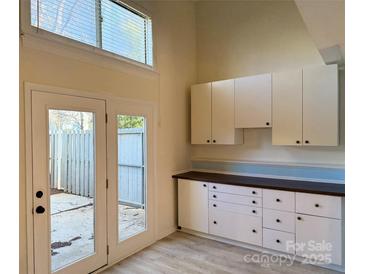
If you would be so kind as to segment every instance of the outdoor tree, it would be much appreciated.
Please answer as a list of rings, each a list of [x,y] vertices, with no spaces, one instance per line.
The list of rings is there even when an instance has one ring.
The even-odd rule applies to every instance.
[[[144,126],[144,117],[137,116],[119,115],[118,116],[118,128],[143,128]]]

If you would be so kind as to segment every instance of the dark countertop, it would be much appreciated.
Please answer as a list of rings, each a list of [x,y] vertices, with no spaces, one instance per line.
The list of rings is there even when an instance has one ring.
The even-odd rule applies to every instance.
[[[244,186],[253,187],[265,188],[270,189],[292,191],[337,196],[345,196],[345,185],[336,183],[328,183],[308,181],[304,181],[283,179],[254,177],[242,176],[217,173],[200,172],[194,171],[178,174],[172,176],[173,178],[194,180],[201,181],[224,184]]]

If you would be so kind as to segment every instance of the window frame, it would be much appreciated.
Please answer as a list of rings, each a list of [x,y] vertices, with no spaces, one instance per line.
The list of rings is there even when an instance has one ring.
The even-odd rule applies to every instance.
[[[30,36],[28,37],[54,42],[67,47],[70,46],[74,48],[83,50],[83,51],[114,59],[146,69],[157,73],[157,68],[155,54],[155,40],[153,18],[150,12],[144,8],[129,0],[112,0],[123,7],[127,7],[137,13],[149,18],[152,22],[152,65],[140,62],[122,55],[117,54],[79,41],[74,39],[70,38],[36,27],[31,25],[31,0],[21,0],[20,25],[20,38]]]

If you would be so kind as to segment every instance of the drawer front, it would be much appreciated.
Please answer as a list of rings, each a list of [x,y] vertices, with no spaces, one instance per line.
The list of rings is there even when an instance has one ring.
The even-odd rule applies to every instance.
[[[296,212],[299,213],[313,215],[326,217],[340,219],[342,218],[342,209],[341,211],[342,203],[342,198],[340,197],[315,194],[300,193],[296,193]]]
[[[258,207],[254,207],[237,204],[227,203],[226,202],[214,201],[210,200],[209,203],[209,211],[211,212],[215,210],[221,210],[230,212],[235,213],[249,215],[260,217],[262,216],[262,208]]]
[[[221,210],[214,210],[209,212],[209,232],[210,234],[222,237],[229,239],[247,243],[254,245],[262,246],[262,218],[248,215],[239,214],[227,211]]]
[[[237,195],[225,193],[209,191],[209,200],[226,202],[231,203],[233,203],[245,205],[249,205],[257,207],[262,207],[262,201],[260,197],[256,197]]]
[[[286,232],[289,232],[294,233],[295,231],[295,213],[280,211],[267,209],[263,209],[263,226],[266,228],[278,230]]]
[[[258,197],[262,197],[262,189],[258,188],[247,187],[241,186],[226,185],[222,184],[218,184],[210,183],[209,188],[210,191],[220,192],[232,194],[249,196]]]
[[[292,254],[296,253],[295,252],[295,235],[292,233],[277,231],[264,228],[263,231],[263,247],[266,248],[275,250]]]
[[[263,192],[263,206],[264,208],[280,210],[292,212],[296,211],[295,210],[295,193],[293,192],[287,191],[283,191],[264,189]]]

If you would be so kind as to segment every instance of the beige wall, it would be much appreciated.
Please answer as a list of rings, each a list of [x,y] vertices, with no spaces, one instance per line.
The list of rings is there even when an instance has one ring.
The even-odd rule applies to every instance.
[[[177,171],[190,168],[190,154],[188,116],[188,102],[189,86],[196,82],[195,53],[195,11],[193,2],[156,2],[141,3],[152,14],[155,37],[155,60],[158,68],[156,73],[151,72],[117,61],[87,53],[70,47],[39,41],[26,37],[21,40],[20,53],[20,158],[20,273],[26,273],[25,180],[25,165],[24,158],[25,146],[24,99],[23,82],[30,82],[93,92],[100,94],[110,94],[123,97],[156,102],[159,107],[157,149],[157,195],[156,199],[157,205],[157,237],[160,238],[170,233],[175,229],[176,211],[175,186],[170,176]],[[95,61],[90,61],[91,56]]]
[[[293,1],[281,1],[272,0],[268,1],[207,1],[197,2],[196,18],[197,22],[197,58],[198,82],[203,82],[274,71],[278,71],[313,64],[322,64],[322,60],[309,34]],[[214,146],[194,145],[192,149],[192,159],[198,159],[202,158],[213,159],[247,161],[279,162],[342,165],[344,160],[344,73],[341,73],[341,146],[337,147],[304,148],[277,146],[271,146],[271,129],[244,129],[244,144],[239,146]]]

